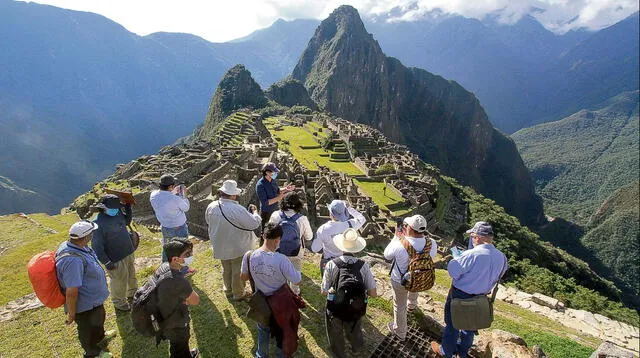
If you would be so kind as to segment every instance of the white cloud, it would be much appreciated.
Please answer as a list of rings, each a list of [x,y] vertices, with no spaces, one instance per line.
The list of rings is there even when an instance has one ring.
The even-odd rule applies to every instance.
[[[347,4],[356,7],[363,16],[383,16],[392,21],[410,21],[418,19],[437,9],[443,12],[481,19],[488,14],[497,15],[502,22],[513,23],[526,14],[532,14],[548,29],[561,33],[573,29],[583,27],[595,30],[614,24],[638,10],[638,0],[427,0],[241,0],[229,1],[207,0],[71,0],[36,0],[36,2],[77,10],[99,13],[121,24],[131,31],[143,35],[159,31],[194,33],[214,42],[226,41],[246,35],[255,30],[268,26],[279,17],[288,20],[300,18],[324,18],[340,5]]]

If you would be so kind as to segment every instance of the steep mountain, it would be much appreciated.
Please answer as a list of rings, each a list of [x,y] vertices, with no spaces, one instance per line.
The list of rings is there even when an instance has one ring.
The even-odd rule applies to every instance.
[[[543,198],[546,214],[553,216],[558,216],[584,226],[595,211],[615,190],[636,180],[640,172],[639,117],[638,113],[639,91],[624,92],[612,98],[593,111],[583,110],[559,121],[547,123],[521,130],[512,135],[525,163],[531,172],[537,191]]]
[[[589,248],[602,263],[611,271],[610,275],[623,283],[627,289],[622,291],[637,300],[640,293],[640,272],[637,255],[640,249],[639,242],[640,237],[639,182],[636,177],[635,181],[615,191],[592,216],[587,226],[588,232],[581,240],[585,247]]]
[[[292,73],[293,77],[303,82],[311,97],[322,109],[354,122],[368,124],[381,130],[394,141],[406,144],[426,161],[439,167],[443,172],[456,178],[498,202],[528,225],[536,225],[542,221],[542,206],[539,198],[535,195],[530,177],[512,141],[493,128],[476,97],[456,83],[417,68],[407,68],[395,58],[386,57],[378,44],[366,30],[356,10],[349,6],[341,6],[321,23]]]
[[[220,82],[210,103],[208,112],[202,127],[198,128],[195,137],[198,139],[206,139],[211,138],[217,125],[226,117],[236,110],[243,108],[261,108],[267,105],[268,100],[261,88],[253,78],[250,72],[242,65],[237,65],[227,71]]]
[[[311,109],[316,109],[317,105],[311,99],[305,87],[300,81],[291,78],[287,78],[272,85],[265,91],[265,95],[270,99],[282,105],[289,107],[298,105],[308,107]]]

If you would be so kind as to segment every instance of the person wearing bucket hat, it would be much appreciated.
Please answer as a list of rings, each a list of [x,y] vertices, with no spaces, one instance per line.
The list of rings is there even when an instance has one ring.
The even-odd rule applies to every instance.
[[[255,206],[250,204],[249,211],[237,202],[238,197],[243,191],[238,188],[236,180],[225,180],[218,190],[219,199],[210,203],[205,211],[205,217],[208,227],[208,232],[213,251],[213,258],[222,261],[223,289],[226,295],[236,301],[243,300],[249,296],[245,292],[245,282],[241,280],[240,273],[243,255],[249,250],[255,247],[257,240],[254,230],[258,229],[261,224],[261,218]]]
[[[158,183],[160,189],[152,191],[150,198],[151,204],[156,217],[161,226],[161,230],[163,238],[163,245],[172,239],[177,237],[188,238],[189,234],[188,229],[186,213],[190,208],[190,202],[186,196],[187,192],[186,188],[178,183],[178,181],[173,175],[167,174],[163,174]],[[163,262],[168,261],[163,249],[162,258]],[[184,269],[189,273],[189,268]]]
[[[279,170],[273,161],[263,165],[261,169],[262,178],[257,181],[256,186],[256,193],[260,202],[261,222],[262,229],[270,219],[273,212],[275,212],[278,208],[278,204],[283,198],[285,194],[296,189],[294,185],[288,185],[283,188],[279,187],[276,180],[279,172]]]
[[[105,331],[104,326],[106,315],[103,303],[109,295],[105,273],[94,251],[88,246],[93,234],[99,227],[96,223],[84,220],[75,223],[70,227],[68,240],[62,243],[56,252],[56,273],[62,290],[66,298],[64,308],[66,315],[66,325],[76,322],[78,338],[83,349],[85,357],[99,357],[104,358],[111,357],[110,353],[103,350],[109,340],[117,335],[115,330]]]
[[[108,194],[103,197],[100,203],[96,205],[100,210],[95,220],[98,227],[93,234],[91,245],[97,256],[104,265],[110,278],[111,298],[115,308],[121,311],[130,311],[130,303],[138,287],[134,265],[135,261],[134,248],[132,235],[126,227],[131,224],[132,218],[131,204],[124,205],[124,212],[119,196]]]
[[[431,348],[438,356],[451,357],[455,355],[466,356],[473,343],[475,331],[458,330],[453,326],[451,314],[451,303],[453,299],[466,299],[481,295],[487,295],[497,284],[508,268],[508,261],[505,255],[493,245],[493,229],[489,223],[481,221],[476,223],[473,228],[467,231],[471,236],[473,248],[465,251],[459,256],[450,260],[447,266],[447,270],[452,280],[452,285],[447,296],[444,309],[445,323],[442,344],[431,342]]]
[[[309,222],[308,218],[300,213],[303,208],[303,204],[298,193],[294,192],[288,192],[284,197],[280,204],[280,210],[273,212],[269,222],[275,224],[282,226],[284,233],[280,243],[279,252],[284,254],[291,262],[297,271],[301,273],[301,265],[304,254],[304,242],[313,239],[313,232]],[[288,283],[295,294],[300,295],[300,286],[292,282]]]
[[[389,330],[403,340],[405,339],[407,332],[407,311],[417,308],[418,292],[409,292],[402,284],[403,276],[408,270],[411,257],[405,245],[411,245],[416,253],[421,253],[427,249],[432,260],[437,256],[437,244],[434,239],[424,236],[427,232],[427,220],[421,215],[415,215],[404,219],[401,226],[393,238],[384,251],[385,260],[394,261],[391,273],[391,281],[393,292],[394,321],[388,324]]]
[[[334,236],[333,240],[336,247],[344,253],[328,262],[325,267],[321,287],[321,293],[326,296],[328,300],[325,310],[325,321],[329,345],[334,357],[346,357],[345,336],[351,345],[351,351],[355,353],[364,345],[362,326],[362,316],[366,310],[366,297],[377,297],[376,282],[368,264],[357,258],[352,254],[362,251],[366,245],[365,239],[359,236],[357,230],[349,228],[342,233]],[[344,303],[338,303],[335,298],[341,295],[346,295],[345,291],[351,291],[352,297],[345,297]],[[339,282],[353,281],[353,277],[357,281],[347,290],[344,283],[342,289]],[[360,303],[355,308],[351,306],[354,300]],[[349,312],[350,317],[342,316],[343,311]],[[345,307],[336,306],[340,304]]]
[[[322,225],[317,229],[316,236],[311,247],[312,251],[317,253],[323,250],[320,266],[321,274],[323,274],[326,263],[334,258],[344,254],[335,244],[333,240],[333,236],[343,233],[346,229],[351,228],[358,230],[366,223],[366,219],[363,214],[351,207],[343,200],[333,200],[328,206],[330,220]],[[348,218],[352,215],[352,219]]]

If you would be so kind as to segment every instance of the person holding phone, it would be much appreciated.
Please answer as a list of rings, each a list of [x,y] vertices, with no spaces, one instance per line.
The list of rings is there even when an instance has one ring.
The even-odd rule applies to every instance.
[[[262,178],[257,181],[256,186],[256,193],[260,203],[261,227],[263,230],[265,225],[269,222],[273,212],[277,211],[279,202],[283,199],[285,194],[295,190],[295,185],[290,184],[283,188],[279,187],[276,180],[278,176],[279,170],[275,164],[275,163],[270,162],[263,165],[261,169]],[[262,244],[262,236],[260,239],[260,244]]]

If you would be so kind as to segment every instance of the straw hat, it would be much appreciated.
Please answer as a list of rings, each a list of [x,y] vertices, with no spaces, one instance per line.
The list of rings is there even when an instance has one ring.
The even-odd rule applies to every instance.
[[[366,246],[366,240],[358,235],[358,233],[354,228],[349,228],[342,233],[337,235],[333,237],[333,241],[337,248],[344,252],[356,253],[363,250]]]

